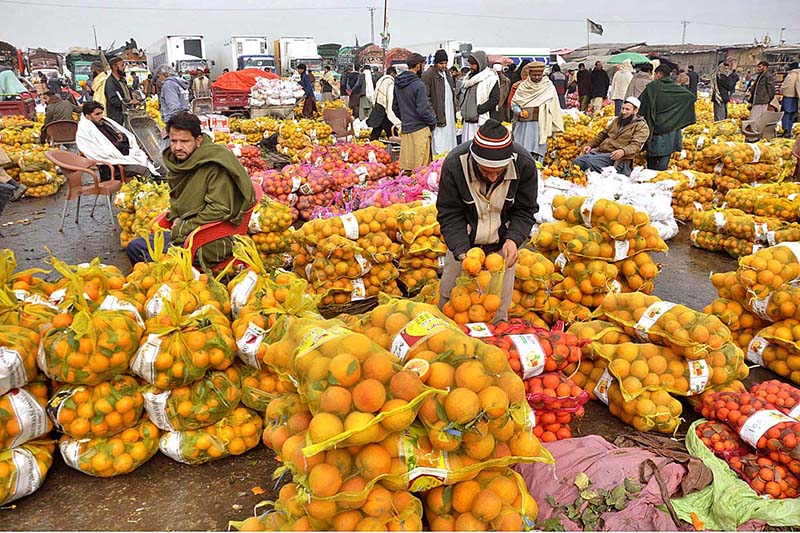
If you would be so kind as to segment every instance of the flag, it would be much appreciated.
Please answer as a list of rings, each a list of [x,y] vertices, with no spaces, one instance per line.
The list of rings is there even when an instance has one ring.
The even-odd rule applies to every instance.
[[[603,35],[603,29],[602,25],[598,24],[587,18],[587,32],[599,35]]]

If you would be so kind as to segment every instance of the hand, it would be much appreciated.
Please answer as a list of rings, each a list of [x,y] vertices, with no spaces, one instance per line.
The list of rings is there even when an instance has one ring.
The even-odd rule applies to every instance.
[[[591,146],[587,145],[585,145],[582,150],[582,152],[584,155],[588,154],[591,150]]]
[[[458,261],[462,261],[463,262],[466,257],[466,253],[462,253],[457,256]]]
[[[611,157],[613,161],[617,161],[621,159],[625,155],[623,150],[621,149],[617,149],[611,153]]]
[[[506,261],[506,268],[512,267],[516,262],[518,258],[518,248],[515,242],[509,239],[505,241],[505,242],[502,248],[502,254]]]
[[[133,99],[130,101],[130,105],[138,105],[140,103],[137,99]]]

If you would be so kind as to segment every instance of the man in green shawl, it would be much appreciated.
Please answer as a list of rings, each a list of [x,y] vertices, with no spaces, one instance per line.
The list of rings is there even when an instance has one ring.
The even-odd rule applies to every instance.
[[[166,127],[171,145],[163,152],[163,159],[168,171],[167,181],[170,188],[170,206],[167,220],[172,223],[169,241],[176,246],[183,246],[186,239],[195,229],[213,222],[227,221],[237,225],[241,223],[245,214],[255,203],[255,192],[247,171],[230,150],[223,146],[214,144],[210,137],[202,133],[199,119],[191,113],[182,112],[173,116],[167,123]],[[232,237],[226,237],[211,242],[201,247],[194,260],[202,269],[208,269],[231,256],[233,245]],[[150,260],[145,239],[137,238],[130,242],[126,250],[132,264]]]
[[[639,97],[641,104],[639,113],[646,121],[650,130],[650,138],[646,144],[648,168],[656,170],[666,170],[672,153],[682,149],[682,140],[681,129],[696,122],[694,95],[687,89],[676,84],[670,77],[671,71],[667,65],[661,65],[656,69],[653,82],[649,83]]]

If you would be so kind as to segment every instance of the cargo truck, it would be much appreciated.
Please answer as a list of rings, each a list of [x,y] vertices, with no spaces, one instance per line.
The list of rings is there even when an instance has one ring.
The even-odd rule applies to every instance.
[[[21,51],[11,44],[6,42],[0,41],[0,67],[6,67],[18,74],[22,73],[24,69],[24,65]]]
[[[310,37],[282,37],[274,42],[275,58],[275,62],[278,74],[285,77],[290,76],[296,69],[297,64],[302,63],[306,64],[309,72],[320,72],[322,69],[322,59],[318,52],[316,43],[314,39]]]
[[[266,70],[275,71],[276,63],[271,42],[265,36],[234,36],[227,40],[219,50],[214,66],[214,77],[218,76],[226,68],[230,71],[234,71],[249,68],[255,68]]]
[[[99,50],[95,49],[78,48],[76,47],[68,50],[66,57],[66,63],[67,69],[71,72],[72,86],[74,90],[80,90],[80,82],[83,81],[90,83],[91,75],[91,64],[95,61],[105,62],[104,54]]]
[[[209,63],[207,59],[204,38],[199,35],[173,35],[163,37],[146,48],[150,71],[155,72],[157,68],[163,64],[171,66],[181,75],[188,78],[192,70],[203,70],[209,67]]]
[[[41,48],[28,49],[27,56],[27,73],[32,76],[42,72],[48,79],[54,74],[59,78],[64,77],[64,62],[60,54]]]

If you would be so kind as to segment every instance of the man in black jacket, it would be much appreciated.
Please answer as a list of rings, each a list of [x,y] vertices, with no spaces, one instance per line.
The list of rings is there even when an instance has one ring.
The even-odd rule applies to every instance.
[[[689,84],[688,89],[697,97],[698,86],[699,82],[699,74],[695,70],[694,65],[689,65],[687,74],[689,78]]]
[[[455,82],[447,69],[448,58],[445,50],[441,49],[435,53],[433,65],[423,72],[421,78],[426,88],[430,104],[436,117],[436,127],[432,133],[433,139],[432,146],[434,154],[438,155],[449,151],[456,146],[455,109]]]
[[[401,121],[401,135],[400,166],[403,171],[411,172],[416,168],[430,164],[432,156],[431,147],[432,132],[436,124],[436,118],[431,108],[425,86],[420,77],[425,60],[420,54],[414,53],[409,56],[406,61],[408,69],[396,78],[392,106],[393,112]]]
[[[109,61],[111,73],[105,83],[106,115],[113,120],[120,124],[124,124],[125,108],[126,104],[136,105],[138,101],[132,100],[130,90],[127,84],[126,78],[124,61],[118,56]]]
[[[439,307],[443,307],[447,302],[461,270],[461,262],[470,248],[481,247],[485,253],[498,252],[504,256],[506,263],[500,306],[495,316],[495,321],[506,320],[512,297],[518,249],[529,237],[538,207],[536,199],[538,174],[534,160],[524,147],[514,142],[509,131],[499,122],[490,118],[479,129],[473,140],[463,143],[450,152],[443,164],[437,200],[438,220],[441,232],[449,250],[446,256],[441,280]]]
[[[609,76],[603,68],[602,62],[596,61],[595,66],[590,75],[590,94],[592,110],[593,115],[599,113],[603,105],[603,100],[607,97],[609,88],[611,83]]]

